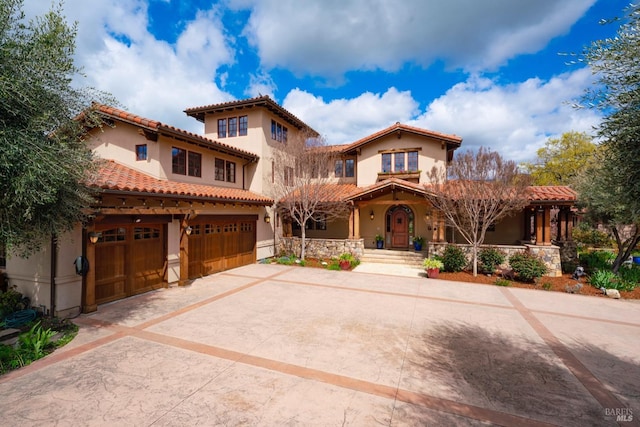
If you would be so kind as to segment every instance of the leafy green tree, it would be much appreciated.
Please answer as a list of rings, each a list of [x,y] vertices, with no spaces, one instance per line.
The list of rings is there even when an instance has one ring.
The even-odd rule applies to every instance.
[[[598,84],[586,93],[583,100],[586,104],[603,112],[604,116],[597,133],[602,139],[603,150],[597,161],[585,174],[579,188],[580,200],[591,220],[600,222],[610,229],[618,247],[618,254],[612,268],[615,272],[629,255],[640,239],[640,60],[640,4],[631,4],[624,11],[624,17],[610,20],[606,23],[621,23],[615,37],[596,41],[586,48],[581,59],[588,64],[596,75]],[[627,227],[627,233],[622,232],[623,227]]]
[[[572,186],[575,178],[593,159],[597,146],[592,142],[592,138],[585,133],[570,131],[562,134],[561,138],[552,138],[548,140],[543,148],[537,150],[537,161],[533,163],[524,163],[520,165],[531,175],[534,185],[565,185]]]
[[[91,100],[106,97],[90,89],[77,89],[72,86],[72,79],[80,74],[72,59],[75,45],[76,28],[67,24],[62,14],[62,5],[52,8],[49,13],[25,23],[22,0],[0,0],[0,245],[24,255],[33,252],[47,239],[66,231],[83,219],[83,210],[91,201],[91,192],[83,184],[92,170],[93,158],[82,139],[88,126],[99,124],[98,117],[90,110]],[[85,120],[77,120],[81,111]]]

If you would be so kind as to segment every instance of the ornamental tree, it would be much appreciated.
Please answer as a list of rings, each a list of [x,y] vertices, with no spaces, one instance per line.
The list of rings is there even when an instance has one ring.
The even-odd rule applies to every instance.
[[[92,155],[83,142],[86,124],[98,124],[98,118],[87,108],[99,94],[90,89],[77,89],[72,86],[72,79],[80,74],[73,62],[76,27],[68,25],[62,15],[61,5],[46,14],[26,23],[21,0],[1,0],[0,5],[0,245],[26,255],[39,248],[45,240],[69,230],[83,218],[83,210],[91,200],[91,192],[82,184],[92,170]],[[84,120],[78,120],[78,114],[83,112]]]

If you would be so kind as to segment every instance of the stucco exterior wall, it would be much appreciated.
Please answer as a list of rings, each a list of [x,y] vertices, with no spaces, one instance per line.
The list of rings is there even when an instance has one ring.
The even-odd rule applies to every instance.
[[[495,231],[487,231],[484,242],[484,244],[493,245],[519,245],[524,237],[524,212],[519,212],[502,220],[495,225]],[[466,243],[466,242],[460,233],[456,231],[454,243]]]
[[[387,136],[363,146],[360,153],[357,158],[357,180],[358,186],[366,186],[374,184],[378,178],[378,173],[382,171],[382,155],[379,151],[396,150],[409,150],[414,148],[418,149],[418,168],[420,172],[419,182],[423,183],[427,182],[426,173],[431,170],[434,166],[445,167],[446,163],[446,149],[442,149],[441,143],[435,140],[421,136],[414,135],[403,132],[401,138],[397,138],[395,134]]]

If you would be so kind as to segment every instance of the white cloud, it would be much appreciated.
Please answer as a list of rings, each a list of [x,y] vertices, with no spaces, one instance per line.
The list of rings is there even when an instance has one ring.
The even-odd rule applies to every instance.
[[[325,103],[322,97],[317,97],[310,93],[299,89],[295,89],[288,93],[281,105],[307,123],[322,135],[330,145],[337,144],[350,143],[386,127],[398,121],[405,122],[413,117],[417,112],[418,103],[413,99],[410,92],[406,91],[401,92],[394,88],[389,88],[384,94],[376,94],[367,92],[351,99],[335,99]]]
[[[454,133],[463,137],[462,148],[476,150],[480,145],[499,152],[505,157],[519,162],[533,160],[537,150],[550,138],[555,138],[568,131],[582,131],[593,134],[593,127],[599,123],[600,117],[596,112],[589,110],[576,110],[566,102],[580,97],[593,78],[589,69],[584,68],[557,76],[548,81],[532,78],[520,83],[501,86],[488,79],[473,76],[465,82],[455,85],[442,96],[431,103],[424,113],[410,123],[414,125],[446,133]]]
[[[411,62],[427,66],[437,59],[443,59],[449,67],[460,68],[470,71],[494,69],[519,54],[536,52],[545,47],[552,38],[568,32],[572,24],[583,15],[596,0],[542,0],[527,2],[508,0],[486,0],[473,2],[466,0],[311,0],[304,2],[304,7],[297,0],[243,0],[230,3],[238,7],[251,7],[251,16],[244,32],[257,49],[265,68],[285,68],[296,73],[338,78],[347,70],[368,70],[379,69],[396,72],[404,63]]]
[[[83,86],[92,86],[112,94],[128,111],[195,132],[202,132],[202,125],[182,112],[184,108],[226,101],[234,98],[214,84],[218,67],[235,62],[232,41],[225,35],[218,11],[215,5],[211,10],[194,12],[195,17],[185,24],[174,45],[157,39],[149,30],[148,2],[141,0],[103,0],[91,3],[91,7],[87,7],[86,0],[67,0],[64,4],[64,14],[70,22],[78,21],[78,32],[76,40],[76,63],[83,68],[86,79],[79,79],[76,83]],[[30,18],[44,13],[50,9],[49,2],[32,2],[24,8]],[[219,81],[224,82],[226,78],[223,74]]]

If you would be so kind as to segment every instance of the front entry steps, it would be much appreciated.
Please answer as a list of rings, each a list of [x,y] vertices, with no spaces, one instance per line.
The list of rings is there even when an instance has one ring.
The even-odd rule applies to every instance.
[[[364,253],[360,261],[364,263],[396,264],[401,264],[409,266],[413,266],[422,267],[422,262],[427,256],[427,252],[418,252],[411,250],[404,250],[370,249],[364,249]]]

